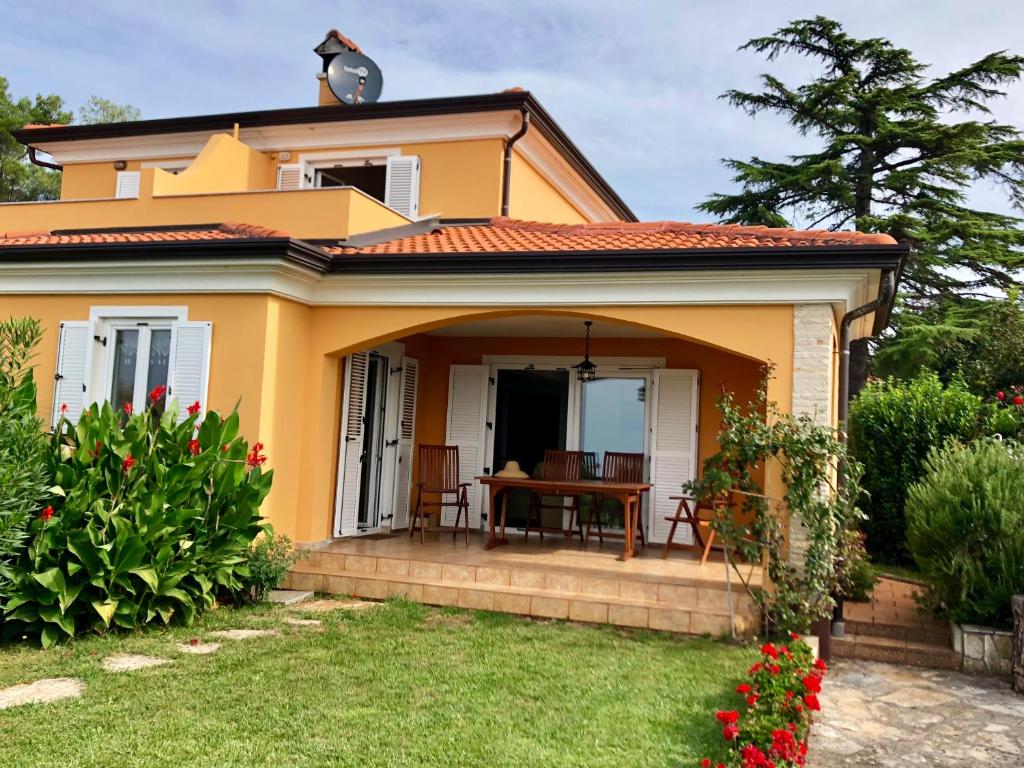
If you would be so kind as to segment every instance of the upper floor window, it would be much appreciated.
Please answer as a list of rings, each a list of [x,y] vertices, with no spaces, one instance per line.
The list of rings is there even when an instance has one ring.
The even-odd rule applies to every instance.
[[[325,167],[315,167],[314,186],[319,187],[352,186],[357,188],[381,202],[385,201],[387,175],[387,165],[385,159],[381,158],[376,160],[350,161]]]
[[[277,189],[287,190],[349,186],[358,189],[410,219],[414,220],[419,217],[420,157],[415,155],[400,155],[397,150],[383,150],[381,155],[360,155],[355,152],[315,153],[301,155],[296,163],[284,163],[277,166]]]

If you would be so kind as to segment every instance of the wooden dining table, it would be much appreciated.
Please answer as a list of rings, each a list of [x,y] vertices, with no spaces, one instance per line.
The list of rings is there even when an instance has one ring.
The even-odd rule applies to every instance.
[[[488,488],[490,500],[489,533],[486,548],[489,549],[509,543],[505,535],[506,522],[510,493],[505,493],[502,499],[499,530],[496,502],[497,496],[504,491],[523,489],[546,496],[572,496],[576,497],[594,495],[616,499],[622,503],[625,514],[625,546],[621,560],[627,560],[634,555],[642,494],[648,492],[652,486],[648,483],[595,480],[557,480],[505,477],[485,475],[474,478],[482,485]]]

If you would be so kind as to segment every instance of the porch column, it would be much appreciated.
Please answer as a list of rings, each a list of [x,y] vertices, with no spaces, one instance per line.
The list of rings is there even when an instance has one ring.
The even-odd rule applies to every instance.
[[[827,426],[832,424],[832,408],[833,398],[835,325],[833,308],[828,304],[802,304],[794,306],[793,321],[792,414],[796,416],[806,415],[811,417],[815,423]],[[789,552],[790,562],[796,565],[802,564],[808,545],[807,529],[797,514],[790,518],[789,533]]]

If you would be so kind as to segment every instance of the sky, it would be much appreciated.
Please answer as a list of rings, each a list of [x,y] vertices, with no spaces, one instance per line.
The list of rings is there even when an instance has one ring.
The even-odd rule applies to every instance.
[[[1,0],[0,75],[8,79],[15,96],[57,92],[75,109],[93,94],[139,107],[145,118],[315,105],[320,60],[311,50],[333,26],[357,42],[384,70],[383,100],[497,92],[516,85],[531,90],[641,219],[708,220],[694,207],[709,194],[733,189],[721,157],[780,159],[808,145],[780,117],[763,115],[753,120],[718,98],[727,88],[756,89],[760,72],[771,72],[796,83],[814,73],[814,63],[793,57],[769,63],[756,53],[736,51],[749,38],[770,33],[790,20],[820,14],[840,20],[853,36],[883,36],[912,51],[939,75],[1000,49],[1024,54],[1024,0],[746,0],[642,0],[635,2],[599,0],[379,0],[341,3],[327,0],[109,1]],[[1024,127],[1024,86],[1018,84],[993,108],[996,120]],[[1005,198],[998,189],[982,185],[974,191],[975,203],[1006,212]]]

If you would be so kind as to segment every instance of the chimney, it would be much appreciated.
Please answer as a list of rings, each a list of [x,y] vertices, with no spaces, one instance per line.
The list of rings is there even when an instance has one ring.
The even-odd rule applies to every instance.
[[[326,35],[324,39],[314,50],[322,59],[322,69],[316,76],[319,84],[318,101],[318,106],[337,105],[343,103],[332,92],[327,81],[327,69],[330,61],[333,56],[346,50],[361,53],[360,47],[353,41],[345,36],[335,29],[331,29]]]

